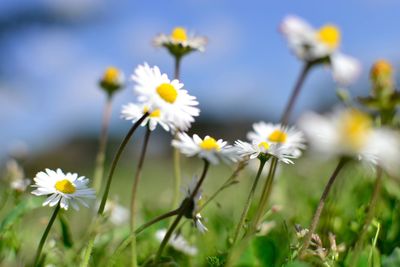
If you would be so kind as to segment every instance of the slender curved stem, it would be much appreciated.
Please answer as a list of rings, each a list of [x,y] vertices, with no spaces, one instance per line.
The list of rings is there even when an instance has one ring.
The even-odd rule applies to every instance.
[[[180,71],[181,61],[182,57],[178,56],[175,57],[174,74],[174,78],[179,80],[180,78]]]
[[[302,86],[309,71],[313,65],[313,63],[309,62],[305,62],[302,70],[293,90],[285,109],[281,118],[281,124],[283,125],[287,125],[289,121],[294,105],[298,97],[301,90]]]
[[[236,178],[243,169],[244,169],[246,165],[247,167],[248,161],[241,161],[230,177],[211,195],[198,209],[198,213],[199,212],[202,210],[214,200],[217,196],[221,192],[230,186],[237,183],[235,181]]]
[[[135,230],[135,234],[137,235],[139,234],[147,228],[156,223],[160,221],[173,216],[178,215],[180,208],[173,210],[163,214],[159,216],[144,224]]]
[[[58,203],[46,227],[38,246],[34,262],[33,266],[35,267],[39,265],[41,253],[46,240],[52,226],[60,210],[60,203]]]
[[[106,185],[99,208],[97,213],[98,217],[102,215],[104,211],[106,202],[108,197],[114,172],[119,161],[121,155],[128,142],[136,130],[145,119],[150,115],[147,111],[139,120],[135,122],[121,143],[114,157],[108,177]],[[88,242],[88,244],[85,249],[83,259],[80,266],[82,267],[86,267],[88,266],[92,251],[93,250],[94,240],[96,236],[94,235]]]
[[[132,136],[135,131],[140,125],[149,115],[150,114],[146,112],[131,128],[121,143],[115,156],[112,163],[110,171],[108,177],[105,190],[98,210],[98,215],[102,215],[103,214],[106,202],[109,192],[114,172],[119,161],[121,155],[126,145]]]
[[[259,206],[258,207],[249,229],[245,236],[245,242],[247,242],[249,238],[252,234],[256,232],[259,223],[263,216],[272,190],[272,186],[277,167],[278,162],[278,158],[272,158],[271,163],[266,181],[263,188]],[[281,118],[281,123],[283,126],[288,124],[288,123],[296,101],[298,97],[307,75],[309,71],[315,62],[305,62],[302,70],[299,77],[296,82],[294,88],[287,104]],[[227,266],[231,266],[235,262],[235,258],[239,257],[241,253],[233,253],[233,250],[230,254],[230,257],[227,262]],[[238,251],[243,249],[244,243],[236,250]]]
[[[131,227],[131,231],[133,235],[132,242],[132,256],[131,254],[132,260],[132,266],[135,267],[137,266],[137,261],[136,242],[135,233],[134,233],[136,217],[136,198],[138,185],[141,177],[141,174],[145,157],[149,140],[151,132],[150,128],[148,125],[145,135],[142,149],[136,172],[133,183],[131,197],[131,204],[130,208],[131,214],[131,218],[130,223]]]
[[[93,249],[95,238],[95,236],[88,241],[86,248],[84,252],[83,259],[80,265],[80,267],[87,267],[89,263],[91,255],[91,253]]]
[[[233,266],[241,255],[243,251],[248,243],[251,237],[257,230],[260,221],[263,217],[268,201],[272,186],[273,179],[275,174],[278,161],[274,156],[271,160],[269,171],[268,175],[263,188],[262,193],[256,213],[251,222],[249,229],[245,234],[241,242],[236,246],[232,246],[231,250],[228,255],[226,266],[228,267]]]
[[[259,224],[265,213],[265,210],[272,190],[272,186],[274,178],[278,163],[278,159],[274,157],[271,159],[271,163],[267,178],[264,185],[259,203],[258,209],[257,209],[248,233],[248,234],[252,234],[256,232]]]
[[[364,244],[368,231],[369,228],[373,220],[380,194],[382,185],[382,176],[383,170],[379,167],[377,167],[376,177],[375,181],[372,195],[370,201],[367,214],[365,220],[363,227],[354,247],[354,253],[352,261],[353,264],[351,266],[355,264],[362,247]]]
[[[124,240],[122,242],[117,248],[111,257],[107,266],[113,266],[115,265],[115,261],[126,247],[130,245],[133,240],[134,239],[143,231],[152,225],[167,218],[177,215],[179,212],[180,208],[173,210],[156,217],[148,222],[144,224],[135,230],[135,232],[131,234]]]
[[[324,190],[319,201],[317,208],[312,219],[312,221],[307,233],[305,237],[304,238],[303,244],[299,252],[300,259],[301,258],[305,257],[305,252],[308,247],[309,247],[312,237],[312,235],[315,231],[317,226],[324,206],[328,195],[339,173],[345,164],[347,160],[343,158],[338,161],[339,162],[328,181],[327,185],[326,185]]]
[[[105,155],[107,143],[108,135],[109,124],[112,111],[112,97],[108,95],[104,108],[103,115],[102,124],[99,142],[99,149],[96,158],[94,175],[93,180],[93,186],[97,193],[101,189],[101,185],[103,178],[104,169]]]
[[[176,218],[171,225],[168,230],[162,241],[158,250],[155,257],[155,262],[156,264],[159,260],[165,247],[167,244],[175,229],[178,225],[181,219],[192,202],[194,198],[198,192],[202,184],[205,179],[210,163],[206,160],[204,160],[204,166],[202,174],[196,186],[190,196],[182,204],[179,210],[179,212]]]
[[[260,176],[265,165],[266,161],[265,159],[260,159],[260,163],[258,171],[247,199],[238,224],[236,228],[232,243],[232,246],[236,246],[235,245],[238,239],[240,232],[243,227],[246,218],[252,201],[254,196],[255,191],[257,187]]]
[[[176,148],[175,147],[173,151],[174,171],[174,189],[173,196],[172,207],[176,207],[178,205],[180,197],[181,178],[180,155],[180,151]]]
[[[180,153],[178,149],[174,147],[173,153],[174,169],[174,188],[172,204],[172,208],[176,207],[178,205],[180,197],[181,180],[181,166]],[[180,79],[180,75],[181,57],[177,56],[175,56],[174,74],[174,78],[179,80]]]

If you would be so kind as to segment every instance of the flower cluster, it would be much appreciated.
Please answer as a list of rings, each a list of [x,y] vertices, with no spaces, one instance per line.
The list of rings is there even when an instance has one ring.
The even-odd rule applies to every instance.
[[[305,140],[303,134],[294,127],[286,127],[279,124],[276,124],[261,122],[253,124],[253,131],[248,133],[247,137],[250,141],[250,143],[241,141],[239,140],[235,142],[239,154],[243,156],[248,156],[252,159],[257,157],[261,154],[270,155],[285,163],[293,163],[292,159],[300,157],[302,153],[301,150],[305,148]]]
[[[212,137],[208,136],[202,139],[198,135],[194,134],[192,138],[187,133],[179,133],[176,140],[172,140],[172,145],[180,150],[184,154],[189,157],[197,156],[206,160],[213,164],[218,164],[220,160],[227,162],[233,162],[237,161],[238,157],[237,151],[231,145],[227,145],[227,142],[220,139],[217,140]]]
[[[194,96],[189,95],[187,91],[183,89],[183,85],[178,79],[170,80],[166,74],[161,72],[157,66],[151,67],[146,63],[136,68],[131,78],[136,83],[134,90],[137,95],[138,104],[131,103],[123,107],[122,114],[123,118],[135,122],[146,113],[150,114],[143,123],[143,126],[148,124],[151,130],[154,130],[159,123],[165,130],[186,131],[194,121],[194,117],[198,116],[200,111],[197,107],[198,103]]]
[[[265,221],[274,181],[278,168],[285,164],[293,164],[310,147],[309,154],[328,159],[340,159],[322,194],[309,229],[297,228],[298,239],[304,244],[296,246],[296,254],[293,258],[311,254],[327,265],[337,261],[344,247],[336,244],[336,236],[329,234],[330,248],[326,247],[319,235],[315,233],[319,218],[330,190],[341,169],[350,159],[363,162],[377,170],[377,182],[384,170],[390,176],[400,175],[400,136],[396,129],[396,115],[400,95],[395,89],[392,66],[385,60],[377,61],[370,73],[372,88],[370,96],[357,99],[365,106],[358,108],[351,102],[347,108],[342,107],[327,115],[321,115],[314,112],[307,112],[301,116],[296,126],[288,124],[292,110],[303,81],[311,66],[326,64],[331,68],[334,79],[342,84],[349,84],[358,76],[360,69],[358,61],[339,52],[341,33],[332,23],[316,29],[303,20],[295,16],[287,16],[279,27],[294,54],[306,64],[280,123],[259,121],[252,125],[252,130],[247,133],[247,141],[237,140],[232,146],[226,141],[207,135],[187,134],[200,112],[196,98],[190,94],[179,79],[171,79],[157,67],[145,63],[136,67],[131,76],[136,101],[123,105],[121,113],[122,118],[134,123],[115,154],[105,186],[104,194],[99,204],[97,215],[103,220],[92,220],[100,224],[108,220],[116,226],[123,226],[129,219],[131,235],[115,250],[117,255],[129,242],[133,243],[131,252],[133,266],[136,262],[136,236],[150,226],[166,218],[175,217],[168,230],[163,229],[156,231],[156,237],[161,243],[153,262],[150,258],[146,264],[154,266],[160,263],[164,247],[168,244],[178,251],[191,256],[198,255],[198,248],[190,244],[183,235],[181,219],[187,218],[199,232],[204,233],[208,231],[200,212],[207,205],[202,203],[203,184],[210,168],[222,162],[229,164],[239,162],[238,166],[229,179],[208,199],[207,203],[222,191],[239,181],[235,178],[251,159],[259,159],[259,168],[251,187],[233,237],[229,239],[231,244],[226,255],[226,265],[237,264],[236,258],[250,237],[257,235],[266,235],[277,228],[275,221]],[[166,131],[175,134],[170,144],[174,149],[174,167],[177,174],[175,178],[174,207],[179,204],[180,173],[179,152],[188,157],[197,157],[205,163],[201,176],[193,175],[193,180],[184,192],[183,200],[180,205],[137,228],[135,221],[139,208],[136,196],[150,134],[158,125]],[[43,204],[55,208],[38,247],[34,265],[45,261],[40,257],[44,243],[60,209],[68,210],[71,205],[77,211],[80,204],[88,208],[88,200],[95,199],[95,190],[89,187],[89,179],[74,173],[65,173],[60,169],[54,170],[46,169],[35,175],[32,194],[47,197]],[[115,201],[107,200],[114,172],[124,149],[135,131],[140,126],[147,128],[132,188],[131,207],[129,211]],[[177,66],[182,57],[192,51],[204,51],[207,40],[203,37],[188,35],[184,28],[176,27],[171,34],[161,34],[154,39],[155,45],[166,48],[174,56]],[[122,72],[114,67],[109,67],[100,80],[100,87],[109,94],[105,115],[99,154],[95,173],[99,173],[100,186],[102,181],[108,125],[107,119],[110,115],[112,94],[123,87],[124,80]],[[24,191],[30,182],[16,161],[10,161],[6,178],[12,188],[20,193]],[[92,239],[88,244],[83,265],[87,267],[97,235],[90,232]],[[263,170],[266,165],[269,169],[257,201]],[[373,218],[373,200],[363,229],[368,230],[368,220]],[[179,77],[177,67],[174,77]],[[211,232],[213,226],[207,222]]]

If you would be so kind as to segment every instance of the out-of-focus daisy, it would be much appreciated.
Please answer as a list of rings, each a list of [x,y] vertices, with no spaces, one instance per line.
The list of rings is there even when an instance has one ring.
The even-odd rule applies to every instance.
[[[400,138],[398,134],[392,130],[385,128],[374,128],[370,117],[360,111],[353,109],[339,109],[327,116],[323,116],[313,113],[309,113],[302,116],[299,121],[299,125],[306,135],[312,149],[327,157],[338,156],[344,156],[362,160],[367,163],[374,165],[378,164],[386,170],[390,172],[397,172],[399,168],[397,161],[400,155]]]
[[[154,38],[154,45],[160,47],[164,47],[168,49],[170,53],[177,57],[181,57],[184,55],[193,51],[198,51],[203,52],[207,43],[207,38],[201,36],[197,36],[193,34],[188,34],[185,28],[181,27],[175,27],[169,35],[164,34],[160,34]]]
[[[79,210],[77,203],[79,203],[88,208],[88,204],[83,199],[95,199],[95,191],[92,189],[87,187],[89,180],[86,178],[75,173],[68,173],[64,174],[60,168],[55,171],[46,168],[45,172],[41,172],[37,173],[34,179],[35,184],[31,186],[37,188],[36,190],[32,191],[32,194],[39,196],[44,195],[50,195],[42,205],[56,206],[60,202],[60,207],[66,210],[68,209],[70,204],[74,209]]]
[[[117,68],[111,66],[107,68],[103,74],[102,78],[101,78],[99,83],[101,88],[106,91],[111,96],[114,92],[123,87],[124,80],[124,76],[123,73]]]
[[[30,184],[31,180],[26,178],[25,175],[23,168],[18,164],[16,160],[12,159],[10,159],[6,164],[5,172],[3,176],[4,178],[9,184],[12,189],[18,192],[25,192],[27,188]]]
[[[191,204],[189,206],[189,210],[185,212],[184,216],[189,219],[192,219],[196,228],[202,233],[204,233],[209,230],[203,225],[202,221],[202,217],[200,213],[198,212],[199,204],[202,198],[202,190],[200,189],[194,197]],[[192,180],[188,187],[184,192],[186,196],[184,201],[188,200],[192,194],[198,182],[198,178],[195,176]]]
[[[319,62],[323,63],[327,62],[331,66],[334,79],[339,83],[344,84],[348,84],[354,81],[359,75],[361,68],[360,63],[355,59],[346,55],[342,54],[339,50],[341,39],[341,34],[339,28],[334,25],[330,24],[325,25],[318,29],[315,29],[304,20],[296,16],[291,15],[284,18],[280,26],[280,30],[288,41],[289,46],[298,58],[307,62]]]
[[[169,131],[171,127],[170,126],[170,122],[166,119],[164,115],[159,108],[154,109],[150,111],[149,105],[143,104],[139,104],[129,103],[129,104],[122,106],[121,117],[127,120],[131,120],[133,124],[140,119],[146,112],[150,113],[148,117],[142,122],[141,126],[145,126],[148,125],[151,131],[155,130],[156,126],[159,124],[165,131]]]
[[[128,222],[129,216],[129,210],[120,204],[115,200],[112,201],[108,201],[106,202],[105,211],[106,214],[109,214],[109,218],[111,222],[115,225],[119,226],[124,224]]]
[[[194,246],[191,246],[182,235],[174,234],[173,235],[170,239],[169,238],[168,244],[172,246],[174,249],[190,256],[194,256],[198,253],[198,249]],[[155,234],[157,239],[161,242],[164,238],[166,234],[167,230],[165,229],[160,229]]]
[[[187,91],[183,89],[183,85],[179,80],[175,79],[171,81],[166,74],[162,74],[157,66],[151,67],[146,63],[143,65],[139,65],[135,70],[132,76],[132,80],[136,82],[134,89],[138,96],[138,100],[143,103],[150,105],[153,110],[160,109],[160,112],[164,114],[166,120],[173,124],[176,130],[186,131],[194,121],[194,117],[199,115],[200,111],[197,107],[198,103],[194,96],[189,95]]]
[[[221,159],[226,162],[234,162],[238,160],[238,155],[236,149],[230,145],[227,145],[227,142],[221,139],[217,140],[212,137],[207,136],[202,140],[198,135],[194,134],[192,138],[187,133],[178,133],[177,139],[172,141],[172,145],[180,150],[184,154],[189,157],[197,156],[206,160],[213,164],[218,164]]]
[[[255,151],[262,149],[266,151],[271,155],[277,158],[281,161],[285,163],[293,163],[292,160],[300,157],[302,153],[301,150],[305,148],[305,139],[303,133],[294,127],[284,127],[280,124],[276,124],[261,122],[253,124],[253,131],[248,133],[247,138],[253,143],[246,146],[249,149],[253,148],[254,152]],[[242,152],[244,148],[242,144]]]

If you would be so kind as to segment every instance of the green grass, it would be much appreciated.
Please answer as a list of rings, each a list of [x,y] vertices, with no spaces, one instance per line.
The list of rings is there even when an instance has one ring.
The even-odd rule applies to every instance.
[[[267,235],[253,238],[242,254],[237,266],[309,266],[291,261],[294,256],[294,246],[299,243],[294,226],[297,223],[307,228],[328,176],[335,166],[335,162],[324,163],[304,156],[295,165],[281,166],[275,181],[269,206],[278,207],[278,211],[274,212],[265,219],[275,225]],[[224,191],[201,212],[209,231],[204,234],[199,233],[190,222],[184,224],[181,232],[185,238],[199,249],[199,254],[194,257],[189,257],[171,248],[167,249],[165,255],[171,257],[182,266],[222,266],[225,257],[229,247],[229,240],[239,219],[247,195],[256,172],[247,167],[238,178],[239,182]],[[348,165],[340,175],[329,197],[317,231],[323,241],[325,248],[329,247],[328,232],[334,233],[338,244],[343,243],[346,247],[337,261],[330,261],[331,266],[346,266],[346,259],[361,229],[374,180],[374,176],[370,170],[354,165]],[[13,266],[26,263],[32,260],[36,247],[52,211],[49,207],[30,207],[1,234],[1,266]],[[138,225],[171,209],[173,189],[173,173],[172,164],[166,159],[150,159],[145,164],[139,190],[139,212]],[[385,177],[384,184],[375,219],[381,226],[374,251],[375,259],[379,256],[378,263],[385,267],[396,266],[399,257],[396,248],[400,246],[400,223],[398,210],[400,197],[398,181]],[[80,253],[87,241],[91,217],[94,211],[82,208],[79,212],[72,210],[64,213],[72,235],[73,246],[69,247],[63,240],[60,221],[54,225],[45,248],[48,263],[52,263],[56,266],[76,266],[80,259]],[[128,225],[116,227],[106,222],[101,227],[92,258],[92,266],[107,266],[107,261],[118,245],[129,233]],[[110,199],[118,199],[122,205],[128,207],[136,161],[128,162],[124,161],[118,168],[112,186]],[[154,237],[156,230],[167,226],[170,221],[166,220],[151,227],[138,237],[138,250],[139,260],[142,264],[157,250],[159,243]],[[232,173],[234,166],[212,166],[203,187],[203,199],[206,200]],[[194,174],[199,175],[202,167],[200,159],[183,159],[183,186],[188,186]],[[363,255],[370,255],[372,240],[376,233],[376,227],[371,227],[368,234],[368,242],[363,248]],[[2,221],[15,207],[10,198],[0,213]],[[118,260],[118,266],[126,266],[129,261],[129,249],[125,249]],[[256,206],[260,193],[260,185],[256,193],[256,199],[250,210],[250,218]],[[313,266],[326,266],[313,259]],[[38,199],[27,194],[20,199]],[[41,205],[42,197],[34,206]],[[81,173],[90,173],[88,169]],[[265,176],[259,183],[265,182]]]

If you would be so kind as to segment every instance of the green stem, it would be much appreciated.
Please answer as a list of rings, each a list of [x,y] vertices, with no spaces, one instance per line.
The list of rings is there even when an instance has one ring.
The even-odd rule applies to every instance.
[[[375,180],[373,192],[371,198],[369,205],[367,214],[365,220],[365,221],[358,239],[354,247],[354,252],[352,262],[354,265],[358,257],[358,256],[365,242],[365,240],[367,236],[368,230],[373,220],[380,194],[382,185],[382,169],[378,167],[377,168],[377,175]]]
[[[290,116],[293,110],[294,105],[298,97],[301,90],[302,86],[309,71],[313,65],[313,63],[311,62],[305,62],[302,70],[293,90],[285,109],[281,119],[281,124],[283,125],[287,125],[289,121]]]
[[[94,237],[90,239],[88,243],[84,252],[83,259],[80,266],[83,267],[87,267],[90,260],[91,254],[91,253],[93,249],[95,239],[95,235]]]
[[[222,191],[235,184],[239,182],[236,179],[240,172],[247,166],[248,162],[247,160],[243,160],[238,163],[237,167],[234,171],[222,185],[209,197],[207,199],[202,205],[198,207],[197,212],[200,212],[214,200]],[[189,221],[186,221],[182,223],[181,227],[182,227]]]
[[[99,149],[96,158],[95,168],[93,180],[94,189],[98,192],[100,191],[103,178],[104,169],[105,153],[107,144],[109,124],[112,110],[112,100],[111,96],[108,96],[104,108],[103,117],[102,121],[102,125],[99,142]]]
[[[198,212],[200,212],[202,210],[218,196],[220,192],[221,192],[232,185],[237,183],[236,180],[236,178],[243,169],[247,166],[248,162],[249,161],[240,161],[237,167],[230,177],[205,201],[205,203],[198,208]]]
[[[131,231],[133,235],[132,244],[132,259],[131,263],[133,267],[137,267],[137,257],[136,240],[134,232],[135,227],[136,211],[136,202],[137,190],[140,179],[144,161],[150,136],[151,132],[150,127],[148,126],[146,131],[142,149],[140,157],[136,171],[132,188],[131,199],[131,204],[130,208],[131,214],[131,219],[130,223],[131,227]]]
[[[58,213],[60,210],[60,203],[58,203],[52,215],[44,232],[38,246],[34,262],[34,267],[38,266],[40,259],[41,253],[46,240],[50,230],[56,218]]]
[[[171,225],[162,241],[158,250],[155,257],[155,263],[159,262],[161,256],[164,249],[173,233],[175,229],[178,225],[181,219],[187,211],[193,201],[194,198],[198,192],[202,184],[205,179],[209,166],[209,162],[206,160],[204,160],[204,166],[202,174],[191,195],[184,201],[179,209],[179,212],[176,218]]]
[[[179,202],[180,198],[181,180],[181,166],[180,161],[181,163],[180,157],[180,153],[178,149],[174,148],[173,152],[174,170],[174,188],[172,206],[173,208],[177,206]],[[181,57],[179,56],[175,56],[174,73],[174,78],[179,80],[180,78],[180,69]]]
[[[106,202],[109,192],[114,172],[119,161],[121,155],[125,147],[135,131],[140,125],[149,115],[150,114],[146,112],[131,128],[123,140],[113,160],[110,171],[107,181],[106,186],[98,211],[98,215],[102,215],[103,214]]]
[[[266,211],[265,210],[272,190],[272,186],[274,178],[278,163],[278,159],[274,157],[273,157],[271,161],[271,163],[268,175],[263,188],[261,197],[259,202],[258,209],[257,209],[251,225],[248,234],[253,234],[257,231],[258,227],[258,226],[264,215]]]
[[[114,172],[119,161],[121,155],[128,142],[136,130],[141,124],[149,115],[147,111],[139,120],[135,122],[121,143],[113,160],[106,184],[105,190],[102,197],[101,203],[98,210],[97,214],[99,218],[103,214],[108,196],[110,189],[113,176]],[[87,267],[90,259],[93,248],[96,235],[93,235],[89,241],[85,249],[83,259],[80,266],[83,267]]]
[[[271,160],[271,163],[267,178],[264,185],[258,207],[256,211],[255,215],[251,222],[249,229],[245,234],[244,239],[239,246],[233,247],[232,248],[228,256],[227,262],[226,266],[229,267],[236,263],[237,259],[239,258],[247,243],[250,239],[253,234],[256,233],[259,223],[265,213],[265,211],[271,190],[272,184],[276,170],[278,162],[277,158],[273,157]]]
[[[175,148],[174,148],[173,152],[174,168],[174,189],[173,196],[172,207],[176,207],[178,205],[180,197],[181,180],[181,176],[180,157],[180,153],[179,149]]]
[[[312,238],[312,235],[315,231],[317,226],[324,206],[328,195],[339,173],[345,164],[347,160],[345,158],[341,158],[339,162],[328,181],[328,182],[322,194],[316,210],[312,219],[312,221],[307,233],[305,237],[304,238],[303,244],[299,252],[299,254],[300,258],[304,258],[305,254],[305,252],[309,246]]]
[[[178,215],[180,208],[174,210],[161,215],[144,224],[135,230],[135,232],[129,235],[117,248],[111,257],[109,261],[108,267],[109,266],[114,266],[115,262],[115,261],[125,248],[130,245],[130,244],[136,237],[139,234],[147,228],[156,223],[172,216]]]
[[[161,215],[144,224],[135,230],[135,234],[137,235],[150,226],[160,221],[173,216],[178,215],[180,208],[174,210]]]
[[[232,243],[232,247],[233,245],[234,247],[238,239],[240,232],[242,229],[249,210],[251,204],[254,196],[255,191],[257,187],[260,176],[265,165],[266,161],[264,158],[260,158],[260,163],[258,171],[247,199],[238,224],[236,228]]]
[[[373,264],[372,259],[374,254],[373,253],[376,248],[376,246],[380,231],[380,224],[378,221],[376,226],[377,228],[377,229],[371,246],[368,258],[368,266],[373,267]]]
[[[174,79],[178,79],[179,81],[180,77],[180,71],[181,61],[182,57],[178,56],[175,57],[174,72]]]
[[[263,188],[262,193],[259,204],[249,230],[245,235],[244,239],[245,239],[239,247],[235,249],[235,251],[232,250],[229,255],[226,266],[232,266],[240,255],[245,245],[249,240],[250,236],[256,232],[260,221],[263,217],[272,188],[274,178],[278,162],[278,159],[274,157],[271,162],[268,175]],[[312,66],[316,63],[312,62],[305,62],[302,70],[299,77],[296,82],[294,88],[287,104],[281,118],[281,125],[284,126],[288,124],[291,114],[304,82],[307,75]]]

